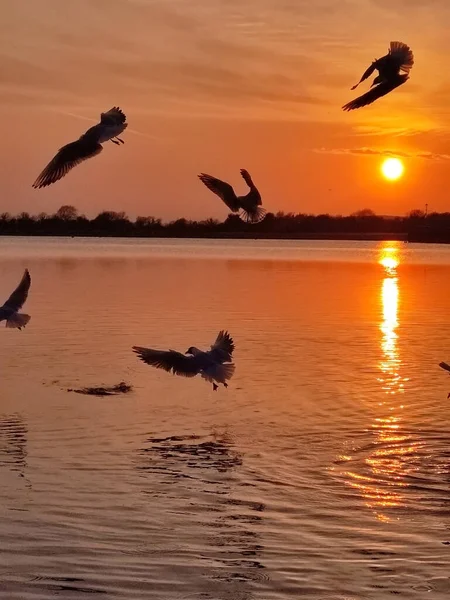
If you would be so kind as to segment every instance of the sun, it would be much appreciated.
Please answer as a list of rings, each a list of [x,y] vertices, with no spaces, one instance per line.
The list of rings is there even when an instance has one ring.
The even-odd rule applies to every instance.
[[[400,178],[403,174],[404,170],[404,166],[401,160],[397,158],[392,157],[384,160],[381,166],[381,170],[384,177],[389,180],[394,181]]]

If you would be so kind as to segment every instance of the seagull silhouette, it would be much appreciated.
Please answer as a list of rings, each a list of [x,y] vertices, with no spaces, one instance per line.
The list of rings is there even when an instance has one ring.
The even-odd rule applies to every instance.
[[[214,386],[212,390],[216,391],[219,383],[228,388],[227,380],[231,379],[235,370],[235,366],[232,362],[232,355],[235,347],[233,340],[227,331],[220,331],[215,342],[209,351],[202,351],[192,346],[183,354],[173,350],[164,351],[136,346],[132,348],[142,361],[148,364],[180,376],[193,377],[199,374]]]
[[[201,181],[213,192],[220,198],[233,213],[238,213],[241,219],[249,223],[257,223],[264,219],[266,212],[261,206],[261,196],[250,175],[245,169],[241,169],[240,173],[250,189],[248,194],[244,196],[237,196],[234,191],[233,187],[229,184],[212,176],[203,173],[198,176]]]
[[[6,320],[6,328],[18,328],[20,331],[32,318],[27,314],[17,312],[21,309],[27,298],[31,282],[31,278],[28,269],[25,269],[24,274],[18,286],[0,309],[0,322]]]
[[[79,139],[62,147],[37,178],[32,187],[37,188],[42,188],[54,183],[63,177],[74,167],[83,161],[99,154],[102,150],[101,144],[109,140],[118,145],[125,142],[117,136],[125,130],[127,126],[125,115],[119,107],[114,107],[106,112],[101,114],[100,122],[87,130]]]
[[[380,73],[374,80],[369,91],[357,98],[351,101],[342,107],[344,111],[350,111],[370,104],[379,98],[385,95],[406,82],[409,78],[409,73],[414,63],[414,58],[411,49],[404,43],[395,41],[390,43],[390,47],[387,55],[375,60],[364,73],[358,83],[350,89],[354,90],[362,81],[367,79],[376,69]]]

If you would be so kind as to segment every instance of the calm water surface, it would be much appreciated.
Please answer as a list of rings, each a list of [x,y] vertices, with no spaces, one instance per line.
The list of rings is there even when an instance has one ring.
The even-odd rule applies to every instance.
[[[450,247],[356,242],[0,239],[0,295],[7,298],[27,265],[34,280],[26,310],[33,318],[24,332],[0,329],[0,598],[27,600],[106,598],[122,600],[204,598],[232,600],[303,598],[326,600],[379,600],[393,598],[450,598],[450,380],[436,364],[450,359]],[[142,364],[131,351],[132,344],[184,350],[193,344],[206,348],[223,327],[235,337],[237,370],[228,390],[213,391],[203,380],[178,378]],[[67,388],[116,383],[123,379],[135,386],[131,394],[108,399],[68,393]]]

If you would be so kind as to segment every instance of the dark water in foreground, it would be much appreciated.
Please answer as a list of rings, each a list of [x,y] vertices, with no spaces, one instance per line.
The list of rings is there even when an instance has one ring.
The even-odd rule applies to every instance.
[[[69,240],[0,238],[0,294],[6,298],[28,265],[34,282],[26,309],[33,318],[23,333],[0,328],[0,599],[144,598],[281,599],[359,600],[449,598],[450,585],[450,378],[436,366],[441,359],[450,362],[450,248],[399,243],[152,240]],[[141,364],[130,350],[133,344],[184,350],[190,345],[209,346],[220,328],[228,328],[236,340],[236,374],[228,389],[214,393],[202,379],[180,379]],[[99,398],[67,393],[66,388],[115,384],[122,379],[134,385],[134,392],[124,396]]]

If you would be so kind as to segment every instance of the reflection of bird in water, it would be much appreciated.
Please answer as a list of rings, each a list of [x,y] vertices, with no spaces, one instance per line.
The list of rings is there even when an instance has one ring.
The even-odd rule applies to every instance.
[[[261,206],[262,203],[260,193],[254,184],[250,175],[244,168],[240,172],[250,189],[249,193],[244,196],[237,196],[232,186],[225,182],[212,176],[203,173],[199,175],[199,179],[213,192],[220,197],[229,209],[234,213],[241,211],[239,215],[241,219],[249,223],[257,223],[264,219],[266,212]]]
[[[199,374],[209,382],[213,384],[213,391],[217,390],[219,382],[228,388],[227,381],[234,375],[235,365],[231,362],[234,349],[234,344],[233,340],[227,331],[220,331],[215,342],[209,351],[204,352],[192,346],[183,354],[173,350],[163,351],[135,346],[133,350],[143,362],[174,374],[186,377],[193,377]]]
[[[450,373],[450,365],[444,362],[440,362],[439,365],[440,367]],[[447,398],[449,398],[450,397],[450,393],[449,391]]]
[[[21,477],[24,477],[24,470],[27,465],[26,460],[27,454],[26,447],[28,430],[21,416],[15,414],[11,415],[0,415],[0,466],[7,466],[14,471],[18,471]]]
[[[409,73],[414,63],[414,59],[412,51],[407,45],[401,42],[391,42],[388,54],[379,59],[376,59],[363,74],[359,82],[351,88],[353,90],[363,81],[367,79],[376,69],[380,73],[374,80],[369,91],[352,101],[343,106],[343,111],[348,111],[362,107],[372,103],[379,98],[387,94],[407,81],[409,77]]]
[[[204,435],[190,434],[148,438],[138,453],[136,467],[141,476],[142,490],[149,503],[154,502],[156,507],[164,505],[170,516],[175,514],[176,542],[184,558],[185,547],[202,546],[198,557],[191,559],[195,570],[197,558],[201,561],[203,577],[209,581],[208,587],[212,597],[242,599],[253,598],[253,584],[259,585],[268,578],[265,568],[260,559],[263,548],[260,533],[266,505],[258,499],[251,499],[247,480],[244,487],[242,479],[237,475],[243,464],[243,456],[235,450],[232,436],[227,432],[214,431]],[[161,543],[159,555],[165,551],[172,557],[174,553],[169,544],[174,542],[170,534],[167,540]]]
[[[27,314],[17,312],[21,309],[27,298],[31,282],[31,278],[28,270],[26,268],[22,279],[17,287],[8,299],[0,309],[0,322],[6,320],[6,328],[18,328],[20,331],[30,321],[31,317]]]
[[[116,136],[123,132],[128,125],[126,122],[126,116],[119,107],[114,107],[107,112],[101,114],[100,122],[87,130],[79,139],[62,147],[38,177],[32,186],[35,188],[41,188],[54,183],[63,177],[74,167],[83,161],[87,159],[95,156],[102,151],[102,142],[111,141],[118,145],[124,141]]]
[[[232,442],[226,434],[220,435],[202,436],[193,434],[191,435],[174,435],[160,438],[152,437],[148,439],[149,446],[141,451],[143,457],[147,453],[164,460],[164,471],[178,477],[185,467],[189,469],[199,469],[214,470],[218,472],[225,472],[242,464],[240,455],[232,451]],[[155,468],[159,473],[161,468]]]

